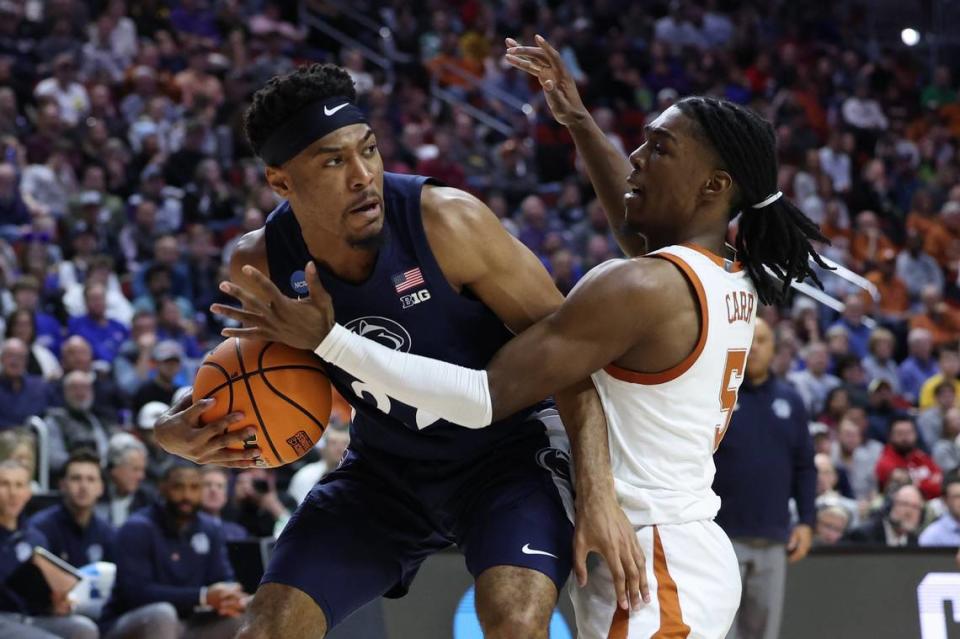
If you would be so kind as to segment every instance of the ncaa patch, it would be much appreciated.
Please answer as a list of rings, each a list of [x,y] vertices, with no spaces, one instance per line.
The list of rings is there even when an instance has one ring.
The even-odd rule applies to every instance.
[[[308,295],[308,287],[304,270],[299,270],[292,273],[290,277],[290,285],[292,289],[296,294],[305,296]]]

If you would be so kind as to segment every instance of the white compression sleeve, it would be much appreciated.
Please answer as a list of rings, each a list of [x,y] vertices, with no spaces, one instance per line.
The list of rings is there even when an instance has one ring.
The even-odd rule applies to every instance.
[[[479,428],[490,424],[492,419],[492,403],[485,371],[472,369],[417,355],[399,352],[353,333],[336,323],[315,352],[322,358],[399,401],[430,412],[450,422],[470,428]]]

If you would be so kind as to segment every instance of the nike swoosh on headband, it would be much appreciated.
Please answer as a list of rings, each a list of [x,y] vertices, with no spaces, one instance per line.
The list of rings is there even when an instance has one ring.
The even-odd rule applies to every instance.
[[[345,103],[331,109],[325,106],[324,107],[324,114],[327,116],[332,116],[338,111],[347,106],[350,103]]]

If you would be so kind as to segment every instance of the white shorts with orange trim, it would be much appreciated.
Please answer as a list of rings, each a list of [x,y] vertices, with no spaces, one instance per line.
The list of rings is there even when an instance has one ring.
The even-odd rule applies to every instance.
[[[587,586],[581,590],[572,579],[570,592],[576,614],[579,639],[721,639],[725,637],[732,623],[741,599],[741,583],[738,562],[729,538],[713,521],[698,521],[684,524],[647,526],[637,530],[637,537],[646,559],[646,569],[652,602],[629,614],[619,609],[616,603],[616,594],[608,566],[602,560],[590,569]]]

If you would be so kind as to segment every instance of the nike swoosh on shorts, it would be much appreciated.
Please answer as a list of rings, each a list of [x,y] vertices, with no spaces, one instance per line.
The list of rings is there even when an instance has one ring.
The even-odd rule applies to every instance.
[[[560,559],[555,555],[548,552],[539,550],[531,549],[529,544],[525,544],[521,549],[522,553],[529,555],[542,555],[551,557],[556,559]]]

